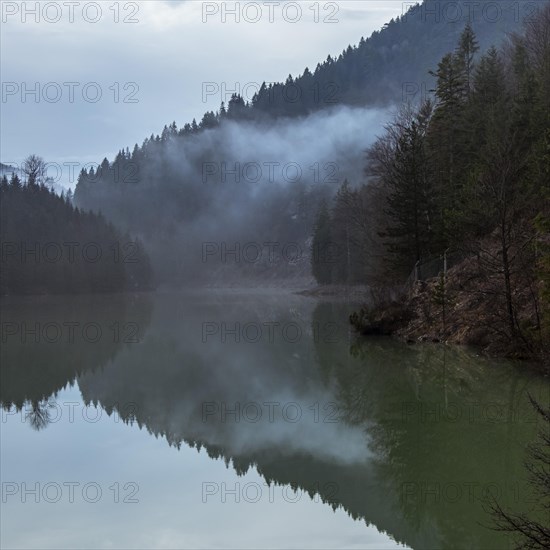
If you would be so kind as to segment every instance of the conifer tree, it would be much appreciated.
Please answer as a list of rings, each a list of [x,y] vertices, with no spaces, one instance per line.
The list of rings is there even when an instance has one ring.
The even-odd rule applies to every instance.
[[[332,281],[332,266],[334,262],[334,252],[331,240],[330,216],[326,201],[322,201],[316,220],[312,242],[311,257],[311,261],[312,273],[317,282],[322,285],[330,284]]]

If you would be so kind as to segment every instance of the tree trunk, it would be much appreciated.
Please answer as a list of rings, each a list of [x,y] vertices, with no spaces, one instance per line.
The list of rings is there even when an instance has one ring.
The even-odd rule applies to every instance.
[[[508,254],[508,249],[506,237],[506,223],[503,218],[501,225],[501,235],[502,257],[502,263],[505,282],[505,287],[506,305],[511,336],[512,340],[515,340],[516,333],[515,328],[515,323],[513,306],[511,285],[510,268]]]

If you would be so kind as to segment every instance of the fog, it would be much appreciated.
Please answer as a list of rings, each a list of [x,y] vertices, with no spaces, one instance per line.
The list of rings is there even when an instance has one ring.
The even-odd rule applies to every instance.
[[[275,279],[309,277],[309,241],[319,206],[323,198],[329,202],[346,178],[353,187],[362,183],[365,164],[365,150],[381,132],[392,110],[338,107],[297,119],[237,121],[223,119],[218,127],[183,136],[167,132],[158,141],[153,139],[123,164],[121,182],[106,181],[102,172],[90,179],[89,185],[77,187],[76,202],[78,206],[100,211],[131,234],[143,239],[160,282],[188,281],[196,279],[228,283],[227,277],[243,277],[243,270],[253,277],[262,268],[264,284],[272,275]],[[263,243],[278,243],[269,252]],[[282,253],[286,245],[292,247],[293,254]],[[237,251],[232,256],[224,253],[228,250]]]
[[[184,151],[184,160],[177,156],[181,151],[176,147],[174,161],[183,160],[182,176],[211,184],[219,183],[280,184],[301,182],[339,184],[346,178],[356,182],[360,180],[364,162],[362,153],[382,127],[388,116],[388,111],[343,107],[323,111],[298,120],[281,119],[267,123],[240,123],[228,121],[221,125],[220,129],[206,131],[190,142]],[[212,156],[212,161],[204,161],[202,178],[194,172],[197,160],[204,159],[205,152]],[[227,175],[218,162],[226,163]],[[237,174],[229,173],[236,168]]]

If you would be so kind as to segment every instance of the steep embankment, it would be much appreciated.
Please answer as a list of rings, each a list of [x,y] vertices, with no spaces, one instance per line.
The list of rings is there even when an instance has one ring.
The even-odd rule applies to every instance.
[[[546,371],[549,367],[549,349],[542,330],[539,290],[540,281],[535,280],[527,284],[519,284],[519,274],[512,277],[510,305],[503,287],[503,274],[498,270],[490,271],[486,269],[483,258],[471,255],[447,271],[446,275],[415,282],[405,291],[399,300],[367,306],[350,316],[350,322],[361,335],[392,335],[411,343],[423,342],[444,343],[472,346],[489,355],[534,360]]]

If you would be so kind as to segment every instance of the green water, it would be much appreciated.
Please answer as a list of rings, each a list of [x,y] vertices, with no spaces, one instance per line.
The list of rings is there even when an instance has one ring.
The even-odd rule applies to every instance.
[[[547,404],[550,390],[548,383],[521,365],[481,358],[470,351],[438,345],[409,346],[387,339],[357,340],[345,320],[356,304],[326,303],[284,292],[202,292],[128,296],[7,299],[3,301],[0,399],[4,409],[1,422],[2,548],[194,548],[198,547],[259,548],[299,547],[304,548],[512,548],[513,540],[488,528],[492,521],[484,507],[488,494],[497,495],[500,504],[518,511],[534,506],[523,465],[526,447],[541,427],[528,401],[528,393]]]

